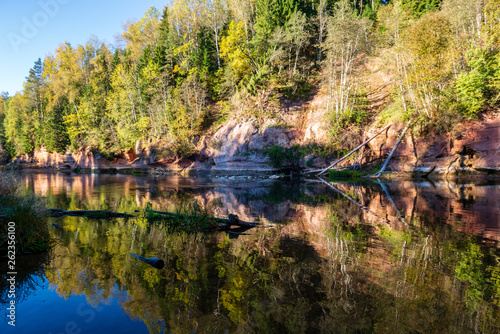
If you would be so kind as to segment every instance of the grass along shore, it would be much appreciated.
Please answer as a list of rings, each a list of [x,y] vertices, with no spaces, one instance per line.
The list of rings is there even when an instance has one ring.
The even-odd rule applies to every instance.
[[[16,253],[38,252],[46,250],[50,247],[51,240],[47,222],[47,210],[44,202],[42,198],[23,189],[20,186],[11,175],[0,173],[0,254],[6,253],[8,244],[8,234],[9,222],[13,222],[15,226]]]

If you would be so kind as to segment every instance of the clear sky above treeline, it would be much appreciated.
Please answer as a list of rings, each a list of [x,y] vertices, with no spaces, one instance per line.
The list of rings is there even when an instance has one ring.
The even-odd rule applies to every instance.
[[[166,0],[88,0],[84,1],[72,0],[0,0],[0,91],[7,91],[11,96],[22,89],[22,84],[35,62],[39,58],[44,59],[45,55],[54,51],[60,43],[67,41],[74,46],[85,43],[93,35],[109,43],[115,43],[115,36],[121,34],[123,25],[130,19],[138,20],[142,18],[147,9],[154,5],[159,11],[170,1]]]

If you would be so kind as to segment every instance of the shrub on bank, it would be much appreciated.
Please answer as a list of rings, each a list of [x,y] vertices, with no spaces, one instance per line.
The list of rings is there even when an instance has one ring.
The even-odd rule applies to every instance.
[[[23,191],[15,179],[8,175],[4,174],[0,174],[0,252],[5,252],[8,247],[8,240],[9,222],[13,222],[15,226],[16,253],[31,252],[36,252],[48,249],[50,245],[50,236],[47,223],[47,211],[43,200],[38,196]]]
[[[349,169],[345,169],[343,170],[329,170],[329,179],[332,180],[346,178],[353,179],[357,178],[361,178],[369,174],[365,171],[361,171]]]

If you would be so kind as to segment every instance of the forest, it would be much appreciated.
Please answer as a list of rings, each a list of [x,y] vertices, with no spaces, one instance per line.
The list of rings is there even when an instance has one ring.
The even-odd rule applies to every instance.
[[[42,147],[51,152],[74,152],[85,148],[110,158],[133,148],[138,141],[162,143],[164,154],[182,156],[194,150],[193,137],[212,131],[228,119],[250,115],[257,118],[273,118],[276,110],[289,101],[300,101],[316,90],[325,95],[326,121],[333,142],[346,128],[367,126],[377,115],[383,122],[412,120],[420,125],[421,136],[429,136],[437,132],[452,132],[458,120],[475,118],[498,106],[500,93],[500,3],[496,0],[276,0],[177,0],[162,9],[150,8],[140,20],[125,23],[119,41],[109,45],[92,35],[85,45],[74,45],[64,42],[52,53],[35,61],[26,78],[22,91],[12,96],[5,92],[0,95],[0,160],[6,161],[21,154],[30,154]],[[390,90],[391,103],[376,112],[367,107],[366,90],[361,79],[363,65],[373,54],[383,57],[392,70]]]

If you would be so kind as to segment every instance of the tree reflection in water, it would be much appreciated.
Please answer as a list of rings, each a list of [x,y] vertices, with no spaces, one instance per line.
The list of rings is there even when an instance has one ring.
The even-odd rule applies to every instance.
[[[130,317],[144,321],[152,334],[166,331],[177,333],[257,332],[261,333],[282,332],[298,333],[321,332],[348,333],[352,332],[493,333],[500,331],[500,277],[497,242],[462,232],[453,224],[438,223],[408,204],[415,203],[415,197],[401,197],[392,189],[344,186],[342,191],[387,220],[377,220],[351,201],[325,187],[314,185],[291,185],[278,183],[258,189],[242,188],[230,192],[227,188],[184,191],[180,190],[156,189],[148,198],[154,206],[171,209],[180,203],[187,206],[195,200],[214,212],[232,206],[232,211],[256,208],[277,208],[281,223],[256,229],[249,235],[231,238],[225,233],[198,234],[170,233],[160,225],[148,225],[139,218],[100,221],[69,217],[59,221],[63,229],[53,231],[59,242],[51,252],[51,262],[45,268],[46,277],[62,297],[84,294],[89,302],[95,305],[119,293],[122,306]],[[67,196],[63,193],[52,195],[53,204],[69,208],[96,209],[105,204],[114,211],[131,212],[145,203],[137,201],[142,190],[125,196],[101,192],[95,197]],[[131,257],[129,253],[159,257],[165,261],[165,268],[158,270]],[[228,204],[218,199],[232,197],[235,202]],[[383,198],[390,191],[394,205]],[[265,216],[260,217],[265,226],[271,224]],[[404,216],[406,224],[402,224],[398,214]],[[430,208],[422,206],[425,214]]]

